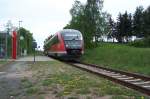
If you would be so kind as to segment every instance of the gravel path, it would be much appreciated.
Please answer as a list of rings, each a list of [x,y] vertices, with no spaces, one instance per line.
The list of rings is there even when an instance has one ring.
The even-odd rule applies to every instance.
[[[16,94],[17,95],[21,95],[22,94],[21,89],[21,77],[22,79],[24,75],[22,74],[27,68],[27,66],[25,62],[15,62],[15,63],[8,65],[4,67],[0,68],[0,99],[15,99]]]
[[[20,97],[24,96],[24,92],[23,91],[25,90],[22,90],[21,79],[23,79],[25,77],[29,77],[33,74],[29,73],[29,67],[27,63],[29,61],[33,61],[33,57],[31,56],[27,57],[20,58],[16,60],[12,63],[8,65],[0,67],[0,99],[16,99],[17,96],[17,99]],[[40,56],[36,56],[36,61],[51,61],[52,59],[48,58],[50,57]]]

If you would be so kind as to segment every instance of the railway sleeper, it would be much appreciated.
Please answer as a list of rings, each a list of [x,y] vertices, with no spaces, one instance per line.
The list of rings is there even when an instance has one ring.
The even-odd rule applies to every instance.
[[[150,89],[150,85],[143,85],[142,87]]]
[[[126,77],[128,76],[124,75],[113,76],[111,74],[111,77],[117,78]]]
[[[141,82],[136,82],[132,84],[142,85],[145,84],[150,84],[150,81],[145,81]]]
[[[141,79],[128,79],[130,80],[126,80],[124,81],[131,82],[136,82],[134,81],[138,82],[136,81],[141,81]]]
[[[135,78],[133,77],[126,77],[124,78],[118,78],[116,79],[123,80],[127,80]]]
[[[108,76],[114,75],[114,76],[119,74],[113,74],[105,72],[99,72]]]
[[[114,74],[109,75],[111,76],[125,76],[127,75],[122,75],[118,73]]]

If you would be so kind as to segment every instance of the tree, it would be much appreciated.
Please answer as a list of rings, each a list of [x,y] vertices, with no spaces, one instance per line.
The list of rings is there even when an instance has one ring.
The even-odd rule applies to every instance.
[[[137,7],[135,12],[133,16],[133,31],[134,35],[138,37],[142,37],[144,34],[143,27],[144,29],[143,24],[144,24],[143,17],[143,10],[144,10],[142,6],[138,6],[140,7]]]
[[[83,34],[83,35],[85,42],[85,46],[88,48],[93,47],[93,43],[94,41],[95,39],[95,45],[97,44],[98,40],[98,39],[103,33],[106,29],[105,25],[106,21],[105,22],[106,18],[105,17],[106,15],[107,14],[102,12],[103,2],[102,0],[87,0],[87,1],[86,5],[82,5],[80,1],[75,1],[75,2],[71,10],[70,9],[70,13],[72,17],[72,19],[69,24],[68,24],[63,28],[71,28],[76,29],[82,32]],[[92,39],[94,38],[94,40]]]
[[[124,37],[127,43],[129,40],[129,39],[132,35],[132,18],[131,14],[129,14],[128,15],[127,10],[123,16],[123,18],[124,24],[123,22],[124,26],[123,30],[124,28],[123,32],[124,30]]]
[[[127,11],[123,14],[120,13],[119,16],[117,20],[117,24],[116,28],[117,32],[115,36],[116,36],[116,40],[117,39],[119,43],[121,43],[125,41],[128,42],[130,37],[132,36],[132,18],[131,14],[128,14]]]
[[[11,34],[10,36],[11,32],[12,28],[13,28],[13,24],[12,24],[11,20],[8,20],[6,24],[6,28],[5,26],[7,34],[7,55],[10,56],[11,56],[12,49],[11,51],[12,47],[12,43],[11,40],[12,42],[11,38]]]
[[[19,34],[20,32],[20,37],[24,37],[22,38],[24,39],[20,40],[20,46],[23,52],[24,49],[26,49],[28,54],[32,53],[33,52],[32,43],[34,39],[32,33],[29,32],[31,31],[29,31],[24,28],[20,28],[18,31]],[[20,39],[20,38],[19,37],[19,39]]]
[[[117,24],[116,28],[117,32],[116,34],[116,38],[120,44],[121,43],[123,42],[123,37],[122,39],[123,35],[123,18],[121,13],[119,13],[119,16],[117,20]]]
[[[108,25],[109,27],[109,31],[107,36],[108,38],[112,38],[113,39],[113,43],[116,36],[116,24],[112,18],[110,16]]]
[[[143,21],[144,19],[143,27],[144,33],[143,33],[145,38],[150,37],[150,6],[144,11],[143,16]]]

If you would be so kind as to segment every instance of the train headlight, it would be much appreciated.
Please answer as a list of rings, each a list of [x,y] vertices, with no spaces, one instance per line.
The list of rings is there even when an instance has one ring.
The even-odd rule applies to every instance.
[[[68,43],[67,45],[66,43],[66,47],[69,47]]]

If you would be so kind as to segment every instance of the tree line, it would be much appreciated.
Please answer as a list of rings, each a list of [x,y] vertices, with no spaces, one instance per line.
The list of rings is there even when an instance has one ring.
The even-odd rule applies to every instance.
[[[150,36],[150,5],[147,9],[143,10],[145,9],[141,6],[140,6],[136,8],[136,10],[132,16],[132,14],[127,12],[127,11],[123,14],[119,13],[116,23],[110,16],[109,21],[109,25],[108,23],[109,29],[108,38],[116,38],[119,43],[126,42],[132,41],[131,40],[132,36],[136,36],[138,38],[143,38],[148,39]]]
[[[83,34],[84,39],[85,43],[85,47],[89,48],[94,47],[96,47],[101,38],[105,35],[108,39],[112,38],[114,42],[115,40],[120,43],[127,42],[131,41],[132,36],[135,36],[141,38],[146,38],[146,39],[150,37],[150,5],[147,9],[143,10],[145,9],[141,6],[136,8],[136,10],[134,14],[128,13],[127,11],[123,14],[119,13],[119,14],[116,21],[114,21],[109,13],[105,12],[102,10],[103,6],[103,0],[87,0],[86,4],[82,4],[80,1],[76,0],[73,5],[70,11],[70,13],[72,17],[71,21],[63,28],[66,29],[76,29],[82,32]]]

